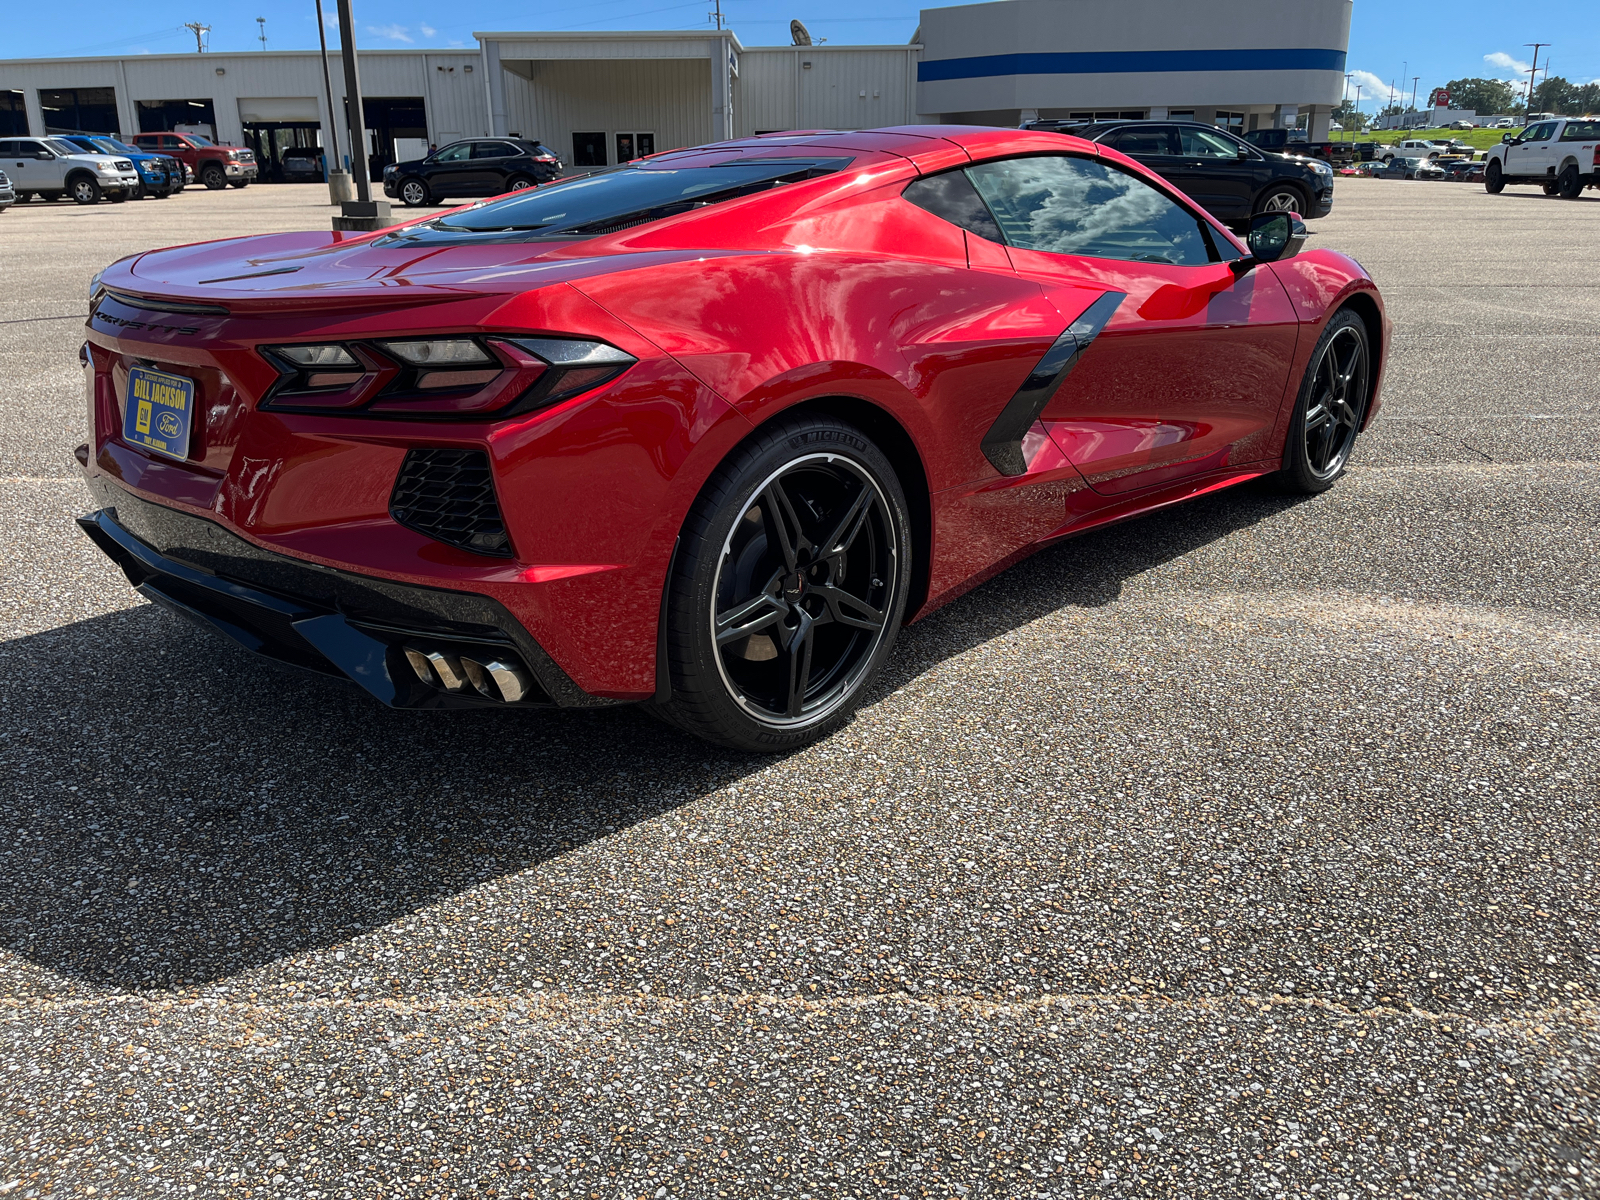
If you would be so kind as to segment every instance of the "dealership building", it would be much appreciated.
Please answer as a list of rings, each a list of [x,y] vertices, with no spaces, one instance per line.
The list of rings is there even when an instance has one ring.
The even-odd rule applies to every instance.
[[[778,130],[951,123],[1014,126],[1029,119],[1194,119],[1236,129],[1302,125],[1321,138],[1343,91],[1352,0],[1308,0],[1264,8],[1255,0],[1000,0],[926,10],[910,44],[746,46],[733,30],[690,32],[483,32],[472,49],[361,50],[358,60],[373,168],[461,138],[510,135],[541,139],[574,166],[605,165],[672,148]],[[330,112],[321,56],[313,50],[0,60],[0,137],[75,131],[121,133],[181,130],[254,147],[269,178],[283,148],[323,144],[323,131],[335,123],[344,152],[343,75],[334,53],[331,75],[337,114]]]

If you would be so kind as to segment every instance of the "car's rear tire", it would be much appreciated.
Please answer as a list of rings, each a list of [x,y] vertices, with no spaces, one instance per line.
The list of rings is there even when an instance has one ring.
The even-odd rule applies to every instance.
[[[526,176],[518,175],[510,178],[507,182],[505,191],[514,192],[537,187],[535,180]]]
[[[667,585],[662,646],[672,695],[656,712],[686,732],[739,751],[783,752],[816,740],[845,721],[883,665],[901,625],[911,577],[910,521],[902,487],[886,455],[857,429],[829,416],[781,417],[734,452],[707,484],[684,525]]]
[[[1485,170],[1484,183],[1485,191],[1489,194],[1498,194],[1502,192],[1505,186],[1505,182],[1503,170],[1498,160],[1491,160]]]
[[[432,200],[430,189],[423,180],[413,177],[409,177],[400,183],[399,194],[402,201],[407,207],[418,207],[430,204]]]
[[[102,195],[102,191],[97,181],[88,176],[80,176],[68,182],[68,193],[75,202],[81,205],[93,205],[98,203]]]
[[[1583,189],[1578,170],[1576,164],[1569,164],[1558,176],[1556,182],[1557,193],[1563,198],[1574,199],[1579,197]]]
[[[1304,196],[1298,189],[1285,185],[1270,185],[1258,198],[1255,210],[1256,214],[1284,211],[1304,215],[1309,207]]]
[[[1317,494],[1332,486],[1345,469],[1368,407],[1372,364],[1366,323],[1348,307],[1331,317],[1314,350],[1304,376],[1289,429],[1278,481],[1286,490],[1304,494]]]
[[[227,185],[226,173],[220,165],[212,164],[201,169],[201,181],[207,189],[215,191],[223,190]]]

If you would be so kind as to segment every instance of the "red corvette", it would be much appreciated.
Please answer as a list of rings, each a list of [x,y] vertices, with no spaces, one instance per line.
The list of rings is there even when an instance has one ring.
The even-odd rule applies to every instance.
[[[1301,492],[1329,487],[1375,409],[1390,328],[1377,290],[1358,263],[1328,250],[1300,251],[1306,230],[1291,213],[1260,216],[1245,244],[1154,174],[1108,148],[1052,133],[918,125],[884,130],[771,135],[670,153],[370,234],[284,233],[181,247],[124,258],[97,278],[85,354],[93,442],[78,451],[100,509],[80,523],[144,594],[271,658],[353,681],[389,705],[415,707],[652,704],[684,729],[727,746],[778,751],[817,737],[847,717],[889,652],[898,629],[1050,541],[1269,473]]]

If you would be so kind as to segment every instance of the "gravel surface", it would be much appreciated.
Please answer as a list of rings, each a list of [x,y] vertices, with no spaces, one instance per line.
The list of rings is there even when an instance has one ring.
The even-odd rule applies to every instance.
[[[1576,1197],[1600,1195],[1595,713],[1600,626],[1600,364],[1592,228],[1600,203],[1450,185],[1346,180],[1313,242],[1353,252],[1382,285],[1397,326],[1384,412],[1335,490],[1307,501],[1250,485],[1069,543],[1033,558],[904,634],[886,677],[854,723],[823,744],[779,761],[703,748],[625,710],[551,714],[395,713],[335,684],[278,672],[146,605],[70,523],[90,506],[69,454],[84,432],[77,354],[88,276],[111,258],[146,246],[324,224],[316,187],[263,187],[88,209],[35,203],[7,212],[0,250],[0,518],[12,532],[0,572],[0,1194],[142,1196],[920,1197]]]

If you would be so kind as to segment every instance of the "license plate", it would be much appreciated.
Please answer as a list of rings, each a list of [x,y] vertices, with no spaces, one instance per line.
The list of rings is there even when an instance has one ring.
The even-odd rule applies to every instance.
[[[168,457],[184,461],[188,456],[194,399],[194,381],[145,367],[136,366],[130,368],[123,434],[125,441]]]

